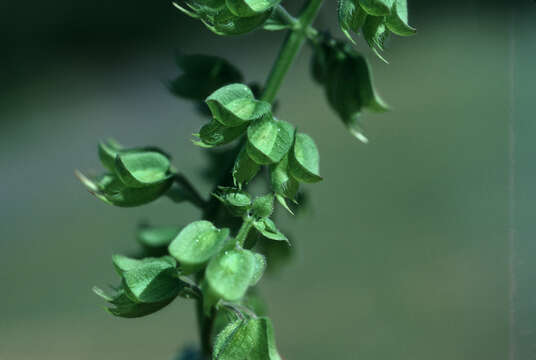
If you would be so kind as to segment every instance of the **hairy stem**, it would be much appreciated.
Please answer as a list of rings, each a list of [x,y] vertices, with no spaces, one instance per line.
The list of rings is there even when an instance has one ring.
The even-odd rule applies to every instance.
[[[281,48],[276,61],[273,66],[270,74],[266,82],[264,92],[261,99],[268,102],[273,103],[284,79],[296,56],[302,47],[308,35],[308,29],[313,22],[322,4],[323,0],[310,0],[306,5],[298,18],[298,23],[294,25],[294,29],[290,30]]]
[[[242,224],[236,236],[236,241],[238,245],[242,247],[244,244],[251,229],[253,225],[253,219],[250,215],[246,215]]]

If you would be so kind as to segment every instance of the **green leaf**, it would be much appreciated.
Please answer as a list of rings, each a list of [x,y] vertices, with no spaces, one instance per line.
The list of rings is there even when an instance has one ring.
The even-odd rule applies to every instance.
[[[212,256],[216,254],[222,247],[229,234],[229,229],[217,229],[211,222],[202,220],[194,222],[186,226],[176,237],[169,246],[169,253],[178,260],[184,274],[192,273],[202,269]]]
[[[112,297],[104,293],[101,289],[94,287],[93,290],[96,294],[111,304],[114,307],[106,308],[108,312],[115,316],[125,318],[136,318],[145,316],[156,312],[166,306],[175,299],[172,297],[163,301],[155,303],[141,303],[135,302],[128,297],[122,285]]]
[[[223,35],[239,35],[247,33],[261,27],[267,20],[270,16],[272,12],[271,10],[266,11],[257,15],[246,17],[238,17],[226,8],[213,17],[212,24],[213,22],[213,30],[216,34]]]
[[[359,6],[355,0],[339,0],[338,10],[338,14],[339,26],[342,31],[351,42],[355,43],[351,35],[351,31],[358,33],[360,28],[364,25],[367,15],[367,13]]]
[[[294,127],[290,123],[272,118],[271,116],[264,116],[264,117],[252,123],[248,128],[247,134],[248,138],[247,151],[249,157],[259,165],[267,165],[278,162],[290,151],[294,137]]]
[[[124,286],[133,301],[145,303],[158,303],[177,296],[184,286],[184,284],[176,275],[176,262],[171,256],[166,256],[159,258],[147,258],[140,260],[134,259],[119,255],[113,256],[113,262],[123,281]]]
[[[291,213],[293,213],[288,206],[285,199],[289,199],[294,201],[299,189],[299,185],[298,181],[291,176],[288,171],[288,154],[278,163],[270,167],[270,173],[271,185],[272,189],[276,195],[276,198],[281,205]]]
[[[207,148],[210,148],[227,144],[233,141],[245,133],[248,125],[247,123],[240,126],[234,127],[228,127],[223,125],[219,122],[213,119],[211,122],[203,126],[200,131],[199,135],[198,135],[201,141],[193,141],[196,145]]]
[[[250,281],[250,286],[254,286],[255,285],[259,282],[263,275],[266,269],[267,265],[266,259],[265,256],[259,253],[253,253],[255,260],[255,266],[253,276]]]
[[[104,167],[106,167],[109,171],[114,172],[115,170],[115,159],[119,152],[125,148],[113,139],[107,139],[107,140],[99,142],[98,147],[98,155],[100,160]]]
[[[237,158],[233,167],[232,173],[234,184],[240,188],[248,183],[256,176],[260,169],[260,166],[249,157],[246,150],[245,145],[241,150]]]
[[[253,202],[252,211],[253,215],[259,218],[263,218],[270,217],[274,210],[274,195],[270,193],[265,195],[256,197]]]
[[[321,181],[322,178],[319,174],[319,153],[314,141],[309,135],[302,133],[297,133],[296,136],[295,142],[289,157],[289,171],[292,177],[294,177],[297,181],[305,183],[315,183]]]
[[[170,162],[168,158],[159,152],[131,152],[121,153],[116,156],[115,163],[116,172],[120,181],[128,187],[139,188],[151,186],[168,181],[171,177],[169,172],[170,166]]]
[[[155,185],[142,188],[130,188],[125,186],[115,175],[107,174],[103,175],[98,181],[94,181],[88,178],[79,172],[75,173],[91,193],[101,200],[109,204],[121,207],[133,207],[143,205],[156,200],[168,190],[172,183],[172,179]]]
[[[416,34],[416,29],[412,27],[408,24],[408,17],[407,0],[395,0],[393,6],[392,10],[390,15],[386,17],[386,25],[389,30],[394,33],[401,36],[408,36]]]
[[[177,62],[178,66],[182,70],[182,74],[170,84],[170,88],[171,92],[178,96],[195,101],[203,101],[212,93],[221,87],[233,83],[238,83],[243,81],[243,77],[240,71],[225,59],[219,57],[213,56],[195,54],[193,55],[183,55],[178,57]]]
[[[272,220],[268,218],[264,218],[258,220],[254,222],[254,227],[265,237],[272,240],[280,241],[284,241],[291,245],[287,237],[279,231]]]
[[[240,84],[229,84],[217,90],[208,97],[207,96],[206,102],[214,118],[223,125],[229,127],[234,127],[242,125],[250,121],[260,118],[271,111],[271,105],[264,101],[255,100],[253,93],[246,85]]]
[[[214,294],[223,299],[230,301],[235,301],[244,296],[255,274],[255,257],[252,252],[242,249],[235,249],[223,252],[211,259],[206,269],[205,275],[207,282]]]
[[[390,14],[391,7],[394,0],[359,0],[359,5],[369,14],[375,16],[386,16]]]
[[[251,197],[245,192],[238,189],[227,187],[219,187],[219,192],[213,195],[218,199],[230,210],[233,215],[238,216],[242,216],[251,208],[252,204]]]
[[[182,228],[177,226],[161,226],[159,227],[146,227],[142,228],[138,231],[137,238],[138,242],[145,247],[151,249],[159,249],[164,247],[167,248],[171,242],[178,234]]]
[[[217,337],[214,347],[213,360],[238,360],[242,359],[255,360],[282,360],[277,350],[272,323],[269,318],[263,317],[253,319],[236,320],[230,323]]]
[[[235,15],[241,17],[245,17],[254,16],[264,12],[271,9],[278,4],[282,0],[226,0],[226,4],[230,11]]]

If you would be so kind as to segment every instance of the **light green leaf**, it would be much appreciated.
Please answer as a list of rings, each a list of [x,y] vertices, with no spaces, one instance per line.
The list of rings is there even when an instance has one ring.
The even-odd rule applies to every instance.
[[[408,17],[407,0],[395,0],[393,6],[392,10],[390,15],[386,17],[386,25],[389,30],[394,33],[401,36],[408,36],[416,34],[416,29],[412,27],[408,24]]]
[[[248,183],[256,176],[260,169],[260,166],[249,157],[246,150],[245,145],[241,150],[237,158],[233,167],[232,173],[234,184],[240,188]]]
[[[120,181],[128,187],[139,188],[151,186],[168,181],[172,177],[169,172],[170,166],[170,162],[168,158],[159,152],[131,152],[121,153],[116,156],[115,163],[116,172]]]
[[[289,151],[292,145],[294,134],[294,127],[290,123],[272,118],[271,116],[264,116],[264,117],[252,123],[248,128],[247,135],[248,137],[247,152],[250,158],[260,165],[266,165],[279,162]]]
[[[295,142],[289,157],[289,171],[292,177],[294,177],[297,181],[305,183],[313,183],[321,181],[322,178],[319,174],[319,153],[314,141],[309,135],[297,132]]]
[[[117,293],[112,296],[108,296],[104,291],[94,286],[93,290],[96,294],[114,306],[106,309],[108,312],[115,316],[125,318],[136,318],[145,316],[156,312],[166,306],[174,300],[174,296],[163,301],[155,303],[139,303],[132,300],[127,296],[123,287],[120,287],[117,291]]]
[[[178,234],[182,228],[177,226],[161,226],[159,227],[146,227],[142,228],[138,231],[137,238],[138,242],[145,247],[151,249],[167,248],[171,242]]]
[[[255,273],[255,258],[252,252],[242,249],[235,249],[223,252],[211,259],[206,269],[205,275],[207,282],[214,294],[223,299],[230,301],[235,301],[244,296]]]
[[[272,240],[281,241],[285,241],[290,245],[288,238],[284,234],[279,231],[272,220],[268,218],[263,218],[265,219],[260,219],[254,222],[254,227],[265,237]]]
[[[238,216],[242,216],[251,208],[252,204],[251,197],[245,192],[238,189],[227,187],[219,187],[218,193],[212,195],[218,199],[230,210],[233,215]]]
[[[184,286],[183,282],[176,277],[176,262],[171,256],[166,256],[159,258],[145,258],[141,260],[134,259],[119,255],[113,257],[113,263],[123,280],[125,290],[128,290],[126,294],[131,297],[133,301],[145,303],[157,303],[177,296]]]
[[[124,149],[123,146],[113,139],[107,139],[107,140],[99,142],[98,147],[98,155],[100,160],[104,167],[106,167],[110,172],[115,172],[115,159],[117,155],[120,151]]]
[[[351,32],[358,33],[360,28],[364,25],[367,15],[367,13],[358,5],[356,0],[339,0],[338,10],[338,14],[339,26],[342,31],[351,42],[355,43],[352,37]]]
[[[253,202],[252,211],[253,215],[259,218],[264,218],[269,217],[272,215],[274,208],[274,195],[270,193],[265,195],[256,197]]]
[[[203,268],[204,266],[222,247],[229,234],[229,229],[217,229],[210,221],[195,221],[185,227],[170,244],[168,249],[170,254],[178,260],[182,271],[185,274],[193,273]]]
[[[212,24],[208,27],[212,26],[215,33],[221,35],[239,35],[247,33],[261,27],[267,20],[270,16],[272,12],[271,10],[266,11],[257,15],[246,17],[238,17],[231,12],[228,8],[226,8],[213,17]]]
[[[276,193],[276,198],[280,204],[292,214],[292,212],[288,206],[285,199],[289,199],[294,201],[299,189],[299,182],[289,175],[288,170],[288,154],[278,163],[271,166],[270,169],[270,175],[272,190]]]
[[[264,101],[255,100],[253,93],[246,85],[240,84],[229,84],[217,90],[208,97],[207,96],[206,102],[214,118],[223,125],[227,127],[234,127],[242,125],[250,121],[260,118],[271,111],[271,105]]]
[[[214,348],[213,360],[240,360],[244,359],[253,360],[282,360],[277,350],[272,323],[269,318],[263,317],[233,321],[218,335]]]
[[[375,16],[385,16],[389,15],[394,0],[359,0],[359,5],[369,14]]]
[[[245,133],[248,125],[247,123],[240,126],[232,127],[228,127],[223,125],[219,122],[213,119],[211,122],[203,126],[200,131],[199,135],[198,135],[201,141],[194,141],[195,144],[202,147],[209,148],[227,144],[233,141]]]
[[[248,17],[257,15],[271,9],[278,4],[282,0],[226,0],[226,4],[230,11],[235,15],[241,17]]]

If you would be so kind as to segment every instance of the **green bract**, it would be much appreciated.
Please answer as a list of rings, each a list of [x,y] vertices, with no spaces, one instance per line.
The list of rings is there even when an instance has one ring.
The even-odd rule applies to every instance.
[[[217,90],[205,100],[210,109],[214,118],[223,125],[229,127],[233,127],[242,125],[250,121],[261,118],[265,114],[270,113],[271,105],[267,102],[255,100],[253,93],[246,85],[240,84],[230,84]]]
[[[398,35],[403,36],[408,36],[412,35],[416,33],[416,29],[412,27],[408,24],[408,17],[407,0],[395,0],[393,6],[392,10],[390,15],[386,17],[385,23],[388,29],[392,32]]]
[[[279,162],[288,152],[291,148],[294,136],[294,127],[287,122],[275,119],[270,116],[266,116],[256,121],[248,127],[247,135],[248,137],[247,152],[250,158],[258,164],[263,165],[267,165]]]
[[[364,109],[376,112],[388,111],[388,107],[375,91],[372,81],[372,77],[369,65],[364,57],[352,50],[350,46],[326,38],[321,44],[315,48],[315,54],[312,65],[312,70],[316,80],[321,83],[324,87],[329,104],[337,113],[350,132],[357,138],[364,142],[368,142],[358,122]]]
[[[114,255],[113,260],[114,264],[119,274],[122,278],[126,293],[134,302],[149,303],[157,303],[176,297],[183,287],[183,282],[176,277],[176,262],[172,257],[168,256],[157,258],[146,258],[141,260],[133,259],[119,255]]]
[[[252,214],[259,218],[264,218],[269,217],[272,215],[274,208],[274,194],[267,194],[267,195],[256,197],[253,202],[252,209]]]
[[[368,44],[380,59],[387,62],[382,56],[379,52],[384,50],[384,44],[389,34],[389,33],[385,25],[385,17],[368,16],[363,27],[363,35]]]
[[[251,197],[246,193],[238,189],[231,188],[225,187],[219,187],[219,192],[213,195],[221,201],[233,214],[237,216],[241,216],[245,214],[250,209],[252,204]]]
[[[246,292],[256,273],[256,259],[252,252],[244,249],[232,249],[224,252],[212,258],[206,269],[205,275],[208,284],[213,293],[224,300],[233,301],[239,300]]]
[[[263,218],[255,221],[253,226],[265,237],[272,240],[285,241],[289,244],[290,243],[287,237],[277,229],[274,223],[271,219],[267,218]]]
[[[283,206],[290,212],[293,213],[288,206],[285,199],[289,199],[294,201],[299,189],[299,185],[298,181],[291,176],[288,171],[288,154],[280,162],[276,164],[271,166],[270,171],[271,186],[279,203]]]
[[[116,172],[120,181],[128,187],[139,188],[156,185],[165,182],[171,178],[169,171],[170,167],[170,162],[168,158],[162,154],[157,152],[127,152],[116,155],[115,164]]]
[[[354,42],[351,35],[351,31],[358,33],[360,28],[364,25],[367,15],[366,11],[364,10],[358,5],[357,0],[339,0],[338,15],[339,25],[341,29],[350,41]]]
[[[233,141],[239,137],[245,132],[247,128],[247,124],[239,126],[233,127],[226,127],[216,120],[212,120],[211,122],[203,126],[198,135],[201,141],[193,141],[196,145],[207,148],[211,148],[217,146],[224,145]]]
[[[272,323],[269,318],[263,317],[253,319],[236,320],[228,324],[226,328],[219,334],[214,345],[213,360],[236,360],[240,359],[257,360],[282,360],[277,350]]]
[[[359,0],[359,4],[368,14],[376,16],[384,16],[389,15],[393,0]]]
[[[289,169],[291,176],[300,182],[307,183],[313,183],[321,181],[323,179],[319,174],[319,153],[313,139],[309,135],[301,133],[297,133],[294,145],[289,158]]]
[[[241,187],[246,184],[254,178],[260,169],[260,165],[251,159],[247,153],[246,148],[247,147],[243,147],[238,156],[233,167],[232,173],[233,179],[235,186]]]
[[[176,95],[188,99],[196,101],[203,101],[212,93],[221,87],[229,84],[242,82],[243,77],[239,70],[226,60],[220,57],[203,55],[195,54],[197,55],[188,55],[178,56],[177,63],[183,73],[170,84],[170,90]]]
[[[229,234],[229,229],[217,229],[211,222],[202,220],[194,222],[185,227],[172,242],[169,246],[169,253],[179,261],[181,271],[186,274],[200,270],[210,259],[214,255],[220,250]]]
[[[99,142],[98,148],[98,152],[99,158],[104,167],[106,167],[109,171],[114,172],[115,170],[115,159],[118,154],[124,148],[118,142],[113,139],[107,139],[107,140]]]

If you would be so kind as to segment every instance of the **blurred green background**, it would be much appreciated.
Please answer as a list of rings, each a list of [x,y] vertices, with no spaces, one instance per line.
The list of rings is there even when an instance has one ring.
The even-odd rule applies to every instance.
[[[311,189],[311,210],[295,219],[281,213],[281,227],[297,239],[295,261],[260,283],[275,324],[279,348],[285,359],[409,359],[416,360],[507,359],[509,352],[511,279],[509,231],[510,146],[512,39],[517,36],[512,27],[511,4],[477,0],[438,2],[410,0],[410,22],[419,29],[416,37],[391,39],[386,54],[389,66],[377,60],[360,40],[358,47],[370,57],[379,91],[394,110],[386,115],[367,115],[365,122],[371,144],[364,146],[349,135],[326,104],[322,90],[312,82],[308,70],[310,51],[305,47],[281,89],[279,115],[312,135],[321,149],[323,182]],[[127,145],[157,144],[174,155],[174,164],[195,179],[206,194],[210,186],[200,177],[207,158],[189,140],[202,124],[192,105],[169,94],[164,84],[178,73],[173,61],[176,52],[221,55],[241,66],[248,80],[264,81],[284,34],[260,32],[236,38],[220,38],[208,32],[201,24],[178,13],[168,1],[71,2],[57,1],[4,2],[0,7],[0,34],[5,48],[0,59],[0,118],[2,183],[0,209],[0,359],[172,359],[181,346],[197,343],[193,303],[178,300],[157,315],[135,320],[115,319],[102,310],[103,302],[91,293],[91,287],[116,282],[109,256],[136,250],[134,236],[137,222],[146,218],[156,224],[185,224],[199,217],[197,210],[187,205],[175,205],[164,199],[139,209],[116,209],[92,198],[72,175],[75,167],[89,172],[98,170],[96,141],[112,135]],[[327,0],[317,26],[338,35],[334,0]],[[518,29],[525,40],[534,42],[535,28],[530,21]],[[519,11],[516,26],[535,11],[525,4],[527,12]],[[300,2],[286,1],[293,10]],[[534,313],[530,302],[526,313]]]

